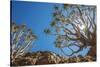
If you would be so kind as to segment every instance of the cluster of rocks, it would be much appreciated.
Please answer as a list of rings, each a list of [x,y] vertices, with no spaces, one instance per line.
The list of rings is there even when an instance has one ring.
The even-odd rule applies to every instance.
[[[52,52],[44,51],[37,51],[39,52],[29,53],[24,54],[26,55],[20,56],[19,58],[15,58],[17,59],[12,63],[11,61],[11,66],[19,66],[32,65],[39,65],[50,64],[54,64],[67,63],[72,63],[83,62],[87,62],[96,61],[94,60],[93,59],[91,56],[87,56],[83,57],[82,56],[74,57],[66,58],[58,55]]]

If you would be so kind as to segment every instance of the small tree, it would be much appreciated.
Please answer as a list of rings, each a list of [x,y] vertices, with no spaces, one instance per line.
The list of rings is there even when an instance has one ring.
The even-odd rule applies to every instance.
[[[33,34],[31,29],[27,29],[26,26],[27,25],[19,25],[19,26],[14,23],[11,23],[11,63],[14,63],[15,59],[18,58],[20,57],[18,56],[22,56],[29,51],[29,49],[32,47],[33,43],[33,41],[34,43],[37,38],[35,34]]]
[[[51,27],[47,29],[46,28],[44,32],[47,33],[48,33],[49,30],[49,34],[51,34],[55,36],[56,36],[56,38],[55,43],[56,47],[60,48],[61,51],[67,56],[71,56],[81,51],[85,48],[90,47],[90,49],[87,55],[89,55],[95,58],[96,56],[96,6],[90,6],[78,5],[74,5],[62,4],[64,5],[55,6],[53,16],[54,17],[53,20],[50,25]],[[67,54],[65,50],[62,49],[66,47],[69,48],[72,52],[71,54]],[[71,46],[75,46],[79,48],[76,50],[71,48]]]

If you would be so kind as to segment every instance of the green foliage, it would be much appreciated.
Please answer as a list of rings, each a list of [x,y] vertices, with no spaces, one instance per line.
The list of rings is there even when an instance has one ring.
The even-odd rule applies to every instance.
[[[55,27],[56,23],[54,20],[53,23],[52,21],[50,25],[52,26],[50,27]]]
[[[46,29],[44,31],[46,34],[50,34],[51,33],[50,29]]]

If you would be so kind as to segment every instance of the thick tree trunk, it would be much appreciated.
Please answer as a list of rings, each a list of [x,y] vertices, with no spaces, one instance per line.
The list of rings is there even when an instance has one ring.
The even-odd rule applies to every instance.
[[[92,33],[92,38],[90,40],[90,45],[91,47],[89,53],[88,51],[88,55],[94,58],[95,58],[96,61],[96,53],[97,55],[96,51],[97,52],[96,48],[97,50],[96,39],[96,35],[95,31],[93,35]]]
[[[94,47],[93,45],[90,49],[90,50],[87,55],[91,56],[93,59],[94,57],[96,62],[96,44]]]

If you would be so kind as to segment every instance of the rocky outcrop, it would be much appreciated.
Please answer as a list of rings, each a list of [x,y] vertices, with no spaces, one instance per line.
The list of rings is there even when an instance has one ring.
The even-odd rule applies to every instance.
[[[11,66],[19,66],[32,65],[41,65],[50,64],[54,64],[67,63],[71,63],[84,62],[89,62],[94,61],[96,60],[91,57],[92,56],[88,56],[82,57],[83,56],[73,57],[67,58],[60,56],[57,54],[52,52],[46,51],[36,51],[38,52],[28,53],[24,54],[26,55],[20,56],[19,58],[15,58],[17,59],[13,62],[15,63],[11,63]]]

